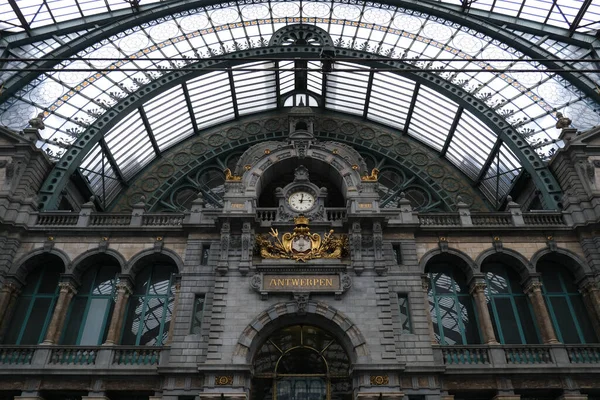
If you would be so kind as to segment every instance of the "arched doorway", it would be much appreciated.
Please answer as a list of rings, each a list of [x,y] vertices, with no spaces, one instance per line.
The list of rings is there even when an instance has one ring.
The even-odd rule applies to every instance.
[[[252,383],[251,400],[350,400],[352,396],[352,385],[349,374],[350,360],[342,345],[329,333],[315,326],[301,325],[294,325],[276,331],[263,343],[253,360],[254,376]]]

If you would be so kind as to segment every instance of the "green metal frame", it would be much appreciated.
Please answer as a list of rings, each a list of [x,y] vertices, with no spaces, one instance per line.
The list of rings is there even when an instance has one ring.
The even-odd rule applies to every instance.
[[[172,287],[174,283],[175,275],[174,271],[170,274],[168,288],[166,294],[150,294],[149,292],[154,274],[156,268],[167,267],[163,265],[157,264],[146,266],[146,268],[151,268],[150,274],[145,282],[146,290],[144,294],[140,295],[133,294],[129,298],[124,318],[125,318],[121,334],[121,339],[127,327],[127,320],[130,308],[135,305],[135,302],[140,299],[143,299],[142,310],[139,315],[140,325],[137,333],[134,345],[138,346],[142,346],[146,344],[140,344],[145,318],[150,308],[149,303],[150,299],[161,299],[165,302],[162,303],[163,308],[160,320],[160,325],[159,332],[157,336],[158,340],[153,346],[163,346],[162,339],[164,333],[164,329],[168,310],[169,302],[174,300],[174,295],[172,291]],[[136,285],[143,283],[136,281]],[[175,271],[175,266],[171,268]]]
[[[511,285],[509,283],[507,286],[509,293],[490,293],[490,275],[497,276],[499,275],[491,272],[485,272],[486,286],[486,297],[492,310],[491,316],[492,315],[499,341],[502,344],[506,344],[503,331],[502,324],[500,318],[501,313],[495,303],[494,299],[509,299],[511,304],[511,308],[518,330],[521,342],[520,344],[532,344],[527,342],[523,329],[523,322],[517,308],[515,298],[524,298],[527,302],[529,313],[531,319],[529,322],[535,327],[538,343],[540,343],[540,339],[541,337],[538,326],[533,317],[533,310],[528,298],[524,293],[513,293]],[[508,282],[511,282],[507,274],[499,276]]]
[[[188,66],[192,71],[168,71],[160,78],[144,86],[120,101],[107,113],[87,128],[65,153],[41,187],[39,208],[46,210],[54,209],[58,206],[61,191],[66,187],[69,179],[95,144],[99,142],[108,131],[124,117],[150,99],[179,84],[208,72],[203,68],[228,68],[249,62],[252,57],[260,57],[266,54],[271,58],[291,59],[315,58],[319,55],[320,47],[284,46],[240,51],[221,56],[219,60],[206,59]],[[381,56],[370,53],[351,49],[341,48],[336,50],[336,57],[352,58],[357,62],[373,68],[387,68],[394,69],[408,78],[437,91],[442,95],[456,102],[477,116],[483,122],[515,153],[524,169],[529,173],[542,195],[546,208],[558,210],[562,195],[560,186],[548,168],[535,151],[508,122],[491,107],[461,87],[443,79],[437,73],[421,72],[402,60],[392,59],[388,61],[368,61]]]
[[[456,343],[459,345],[478,344],[476,343],[468,343],[466,335],[466,330],[461,316],[460,301],[461,298],[468,298],[474,312],[472,316],[480,339],[481,341],[482,334],[481,336],[480,326],[476,310],[476,306],[471,295],[468,293],[457,293],[455,289],[458,285],[454,279],[454,275],[457,271],[451,267],[443,272],[445,275],[449,276],[452,281],[452,288],[450,293],[437,294],[435,280],[433,275],[436,272],[429,272],[430,286],[429,292],[430,306],[431,308],[431,300],[433,297],[433,304],[436,314],[436,321],[434,321],[434,328],[437,327],[441,345],[452,345],[445,342],[445,338],[441,316],[441,311],[444,310],[440,307],[439,300],[441,298],[451,298],[453,299],[455,307],[453,311],[457,314],[458,327],[461,335],[462,343]]]
[[[112,289],[110,294],[106,295],[101,295],[90,293],[90,292],[86,293],[78,292],[71,302],[66,319],[61,337],[64,340],[65,333],[68,328],[71,315],[76,300],[82,298],[87,298],[85,310],[78,329],[78,334],[74,345],[80,345],[83,332],[85,328],[85,325],[91,304],[93,299],[107,299],[112,302],[106,309],[103,317],[103,322],[101,328],[102,335],[99,336],[98,341],[95,345],[101,345],[103,340],[104,334],[110,321],[110,316],[112,313],[114,307],[116,284],[116,273],[115,278],[112,283]],[[88,273],[94,273],[94,277],[89,291],[93,292],[98,274],[100,270],[103,266],[96,266],[93,271],[88,271]]]
[[[206,294],[197,294],[195,297],[191,324],[190,329],[190,334],[199,334],[202,328],[202,323],[204,316],[204,310],[206,303]],[[200,314],[200,318],[197,317],[199,304],[201,307]]]
[[[402,334],[409,334],[413,333],[412,330],[412,324],[410,308],[410,302],[408,294],[404,293],[398,293],[398,305],[399,311],[401,316],[406,316],[406,321],[401,324]],[[403,312],[403,307],[407,311]],[[401,303],[404,301],[404,304]]]
[[[26,314],[20,327],[18,328],[19,332],[15,344],[20,345],[33,309],[37,299],[51,299],[51,301],[45,318],[43,322],[43,326],[38,337],[37,343],[41,343],[43,340],[47,329],[53,314],[55,304],[57,300],[60,291],[58,284],[53,294],[39,294],[38,291],[44,278],[46,273],[48,270],[44,268],[35,284],[34,291],[30,294],[21,294],[19,297],[19,301],[25,298],[29,298],[30,300]],[[10,329],[16,329],[16,327],[10,326]],[[27,283],[32,285],[32,282]]]
[[[542,290],[546,305],[547,305],[549,314],[553,324],[557,338],[560,342],[564,343],[563,336],[560,326],[558,322],[558,317],[555,312],[551,300],[553,298],[564,298],[569,309],[569,313],[575,326],[581,345],[587,343],[581,328],[581,321],[577,317],[572,303],[571,298],[576,297],[581,297],[580,292],[569,292],[565,283],[563,273],[556,273],[561,287],[561,292],[547,292],[545,285],[542,285]]]

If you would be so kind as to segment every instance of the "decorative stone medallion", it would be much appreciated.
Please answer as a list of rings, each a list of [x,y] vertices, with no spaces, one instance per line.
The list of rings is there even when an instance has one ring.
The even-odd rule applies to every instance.
[[[192,145],[190,150],[193,155],[200,155],[206,152],[208,150],[207,149],[206,145],[200,142],[198,142]]]
[[[360,132],[360,137],[364,140],[371,140],[375,138],[375,132],[373,129],[369,128],[362,128]]]
[[[264,125],[265,129],[272,132],[278,130],[280,126],[280,121],[276,119],[270,119],[266,121]]]
[[[173,159],[173,163],[178,166],[182,166],[188,163],[190,159],[190,158],[189,154],[182,152],[177,154],[176,154],[174,158]]]
[[[225,138],[221,135],[217,134],[212,134],[214,135],[209,136],[208,140],[208,144],[211,146],[216,147],[220,146],[225,142]]]
[[[244,134],[242,130],[236,127],[235,127],[228,130],[227,130],[226,134],[227,138],[231,140],[235,140],[240,139],[243,135]]]
[[[400,155],[404,156],[408,155],[412,152],[412,148],[411,147],[407,142],[402,141],[395,146],[395,151]]]
[[[159,177],[163,178],[167,178],[171,176],[175,171],[175,169],[172,165],[168,164],[164,164],[160,166],[159,166],[157,170],[157,173]]]
[[[142,184],[142,188],[144,191],[149,192],[153,191],[159,187],[160,183],[160,181],[156,178],[151,177],[144,180]]]
[[[341,131],[345,134],[350,135],[354,135],[356,132],[356,127],[354,124],[350,123],[343,123],[341,126]]]
[[[412,159],[413,163],[419,166],[423,166],[427,164],[428,160],[428,158],[426,154],[422,153],[415,153],[412,157]]]
[[[445,173],[444,169],[441,165],[437,164],[433,164],[429,166],[428,166],[426,170],[429,175],[434,178],[438,178],[442,177]]]
[[[377,137],[377,141],[379,145],[385,147],[389,147],[393,145],[394,141],[392,136],[388,134],[383,134]]]
[[[452,192],[454,192],[460,189],[460,184],[456,179],[452,178],[445,178],[442,182],[442,187],[446,190]]]
[[[253,122],[246,125],[245,130],[248,134],[252,135],[256,135],[257,134],[261,131],[261,126],[257,123]]]

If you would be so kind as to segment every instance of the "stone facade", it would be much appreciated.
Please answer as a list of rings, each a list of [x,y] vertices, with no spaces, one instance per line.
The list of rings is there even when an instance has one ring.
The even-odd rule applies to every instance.
[[[251,161],[232,170],[232,179],[225,182],[225,208],[206,209],[201,198],[184,214],[148,213],[139,198],[119,213],[99,213],[92,202],[78,205],[79,212],[36,212],[33,188],[39,188],[50,163],[26,139],[4,131],[0,157],[17,152],[22,164],[8,172],[6,164],[0,168],[4,190],[0,194],[0,317],[4,333],[20,291],[43,255],[55,255],[64,267],[59,294],[44,341],[38,345],[0,345],[0,398],[45,399],[62,392],[88,399],[111,399],[137,395],[152,399],[252,398],[254,363],[258,348],[278,329],[295,324],[316,326],[331,333],[344,346],[351,363],[351,398],[420,398],[430,400],[458,398],[591,398],[600,394],[600,345],[593,343],[566,345],[558,341],[546,307],[539,277],[539,265],[551,257],[570,269],[584,300],[590,320],[597,330],[600,324],[598,207],[600,196],[595,185],[596,130],[577,136],[565,128],[566,147],[558,152],[552,166],[566,193],[563,212],[524,212],[510,200],[506,212],[474,212],[458,198],[455,213],[417,213],[404,198],[395,208],[379,208],[376,181],[368,181],[354,165],[360,162],[348,156],[355,150],[334,143],[318,144],[310,129],[305,136],[292,135],[274,148],[272,143],[257,143],[248,152]],[[340,259],[299,261],[264,259],[254,248],[255,237],[277,227],[280,233],[293,231],[293,221],[271,218],[280,211],[262,209],[256,201],[277,167],[311,162],[324,167],[341,188],[347,205],[338,218],[324,216],[310,228],[323,234],[330,229],[349,236],[349,253]],[[121,346],[119,340],[127,303],[133,294],[132,283],[148,259],[159,256],[173,264],[178,272],[172,320],[164,346]],[[60,340],[70,303],[89,264],[100,255],[111,257],[118,263],[120,277],[107,339],[103,346],[64,346]],[[425,274],[430,266],[439,260],[460,265],[469,285],[481,332],[481,342],[467,345],[442,345],[436,341],[428,297],[431,283]],[[487,307],[483,266],[490,260],[503,261],[518,273],[540,329],[541,344],[516,345],[500,344]],[[254,275],[267,273],[287,275],[291,273],[317,275],[347,273],[352,283],[341,293],[294,291],[261,293],[251,286]],[[197,297],[205,299],[199,331],[191,333]],[[411,329],[405,330],[398,297],[407,297]]]

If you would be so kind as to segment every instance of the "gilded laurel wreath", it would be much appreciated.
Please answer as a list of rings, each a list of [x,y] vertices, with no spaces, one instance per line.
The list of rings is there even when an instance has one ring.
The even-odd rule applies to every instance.
[[[257,235],[256,242],[258,250],[261,256],[266,259],[293,259],[297,261],[304,262],[311,259],[339,259],[346,255],[348,250],[348,239],[346,235],[334,235],[332,230],[326,233],[322,236],[316,233],[311,233],[308,224],[308,219],[302,215],[294,219],[296,225],[292,233],[289,232],[285,233],[280,237],[278,230],[272,228],[270,233],[266,235]]]

